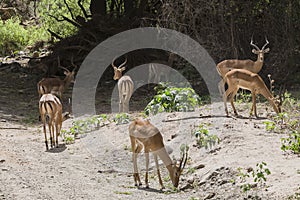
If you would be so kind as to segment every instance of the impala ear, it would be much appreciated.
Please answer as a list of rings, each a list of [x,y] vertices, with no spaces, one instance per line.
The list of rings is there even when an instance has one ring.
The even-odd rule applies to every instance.
[[[254,49],[252,49],[252,53],[257,54],[258,54],[258,51]]]
[[[264,50],[264,53],[268,53],[270,50],[270,48],[268,48]]]
[[[121,68],[120,69],[121,72],[125,71],[126,67],[123,67]]]

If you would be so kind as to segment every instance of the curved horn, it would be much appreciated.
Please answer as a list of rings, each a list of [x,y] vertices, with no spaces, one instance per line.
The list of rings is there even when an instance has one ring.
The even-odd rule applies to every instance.
[[[269,40],[268,42],[267,37],[265,37],[266,42],[262,48],[263,51],[264,49],[269,43]]]
[[[60,63],[60,59],[58,55],[58,67],[65,70],[65,71],[70,72],[67,68],[61,66]]]
[[[188,146],[187,148],[186,146],[184,151],[186,152],[184,152],[182,157],[180,161],[180,165],[179,166],[181,170],[184,169],[185,166],[188,158]]]
[[[60,66],[58,67],[62,69],[63,69],[68,72],[70,72],[67,68]]]
[[[114,62],[116,58],[117,57],[115,57],[112,62],[111,64],[113,68],[117,68],[114,63]]]
[[[253,37],[252,35],[250,45],[256,48],[256,50],[260,51],[258,50],[260,50],[258,46],[256,46],[253,42]]]
[[[124,66],[127,62],[127,58],[125,58],[125,61],[117,68],[120,68]]]
[[[77,69],[78,66],[74,64],[74,58],[72,54],[71,60],[71,64],[74,68],[73,70],[74,72],[76,68]]]

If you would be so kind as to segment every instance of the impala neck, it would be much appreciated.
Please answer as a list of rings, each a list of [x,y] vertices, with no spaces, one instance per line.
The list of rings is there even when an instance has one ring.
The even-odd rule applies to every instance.
[[[166,147],[164,147],[160,149],[154,152],[154,153],[158,155],[159,157],[163,162],[165,166],[167,166],[172,165],[172,161],[170,157],[165,148]]]
[[[261,92],[261,93],[269,102],[272,106],[274,110],[278,115],[279,111],[279,110],[277,106],[274,101],[274,97],[273,96],[269,90],[264,83],[264,88]]]
[[[66,88],[70,85],[72,78],[71,76],[66,76],[64,80],[64,87]]]
[[[257,55],[257,59],[254,64],[255,72],[253,73],[258,73],[262,68],[264,60],[264,59],[263,55],[259,54]]]
[[[165,148],[166,147],[164,147],[159,150],[154,152],[156,153],[163,162],[167,169],[169,173],[169,175],[172,181],[174,180],[174,172],[173,163],[170,157]]]

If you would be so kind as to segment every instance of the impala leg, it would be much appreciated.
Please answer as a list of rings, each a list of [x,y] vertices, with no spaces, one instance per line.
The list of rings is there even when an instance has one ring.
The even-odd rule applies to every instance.
[[[234,111],[234,113],[237,117],[238,114],[234,105],[234,98],[237,93],[237,90],[234,90],[231,95],[230,99],[231,105]]]
[[[223,96],[225,92],[225,85],[223,80],[221,80],[218,84],[218,88],[221,96]]]
[[[146,152],[145,150],[145,155],[146,169],[145,178],[145,182],[146,188],[149,188],[148,179],[149,164],[149,152],[148,151]]]
[[[53,145],[53,139],[54,139],[52,135],[52,127],[53,129],[52,124],[49,119],[48,125],[50,134],[50,145],[52,149]]]
[[[46,150],[49,150],[47,138],[46,129],[46,125],[45,120],[42,116],[43,126],[43,128],[45,140]]]
[[[225,110],[227,117],[229,115],[228,111],[227,102],[227,95],[225,92],[223,95],[223,99]]]
[[[62,124],[62,120],[60,119],[59,118],[58,122],[55,123],[56,127],[56,141],[54,142],[56,142],[55,146],[58,147],[58,137],[59,137]]]
[[[230,100],[233,99],[234,95],[235,97],[234,93],[234,89],[233,88],[229,88],[226,90],[227,91],[223,93],[223,98],[225,109],[226,115],[228,116],[229,114],[227,104],[227,99],[229,95],[231,95],[230,98]],[[233,107],[235,110],[234,106]]]
[[[136,186],[141,186],[142,184],[140,180],[139,174],[138,172],[137,161],[137,157],[138,153],[142,150],[142,146],[136,143],[135,139],[132,137],[130,137],[131,143],[131,144],[133,151],[132,157],[133,163],[134,172],[133,174],[135,185]]]
[[[156,154],[154,154],[155,166],[156,164],[158,179],[159,179],[159,183],[161,187],[161,190],[165,188],[162,181],[160,172],[159,167],[158,158]]]
[[[254,111],[255,117],[258,118],[256,107],[256,95],[254,91],[251,91],[252,97],[252,106],[250,114],[252,116],[253,115],[253,111]]]

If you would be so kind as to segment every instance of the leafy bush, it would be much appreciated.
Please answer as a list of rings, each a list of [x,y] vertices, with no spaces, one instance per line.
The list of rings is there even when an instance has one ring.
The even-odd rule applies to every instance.
[[[43,40],[47,40],[49,37],[48,33],[43,29],[40,28],[36,26],[29,26],[28,28],[24,28],[24,27],[20,25],[21,22],[19,18],[12,18],[5,21],[5,23],[0,20],[0,39],[1,37],[0,44],[0,54],[3,55],[7,55],[11,53],[11,52],[15,53],[17,51],[24,49],[25,46],[29,45],[33,45],[36,41]]]
[[[161,87],[157,87],[154,89],[158,92],[157,93],[151,101],[146,107],[145,110],[145,114],[148,115],[151,113],[155,115],[156,114],[162,112],[172,112],[177,111],[181,112],[194,111],[196,106],[200,105],[201,102],[200,98],[195,92],[192,88],[179,88],[173,87],[159,86]]]

